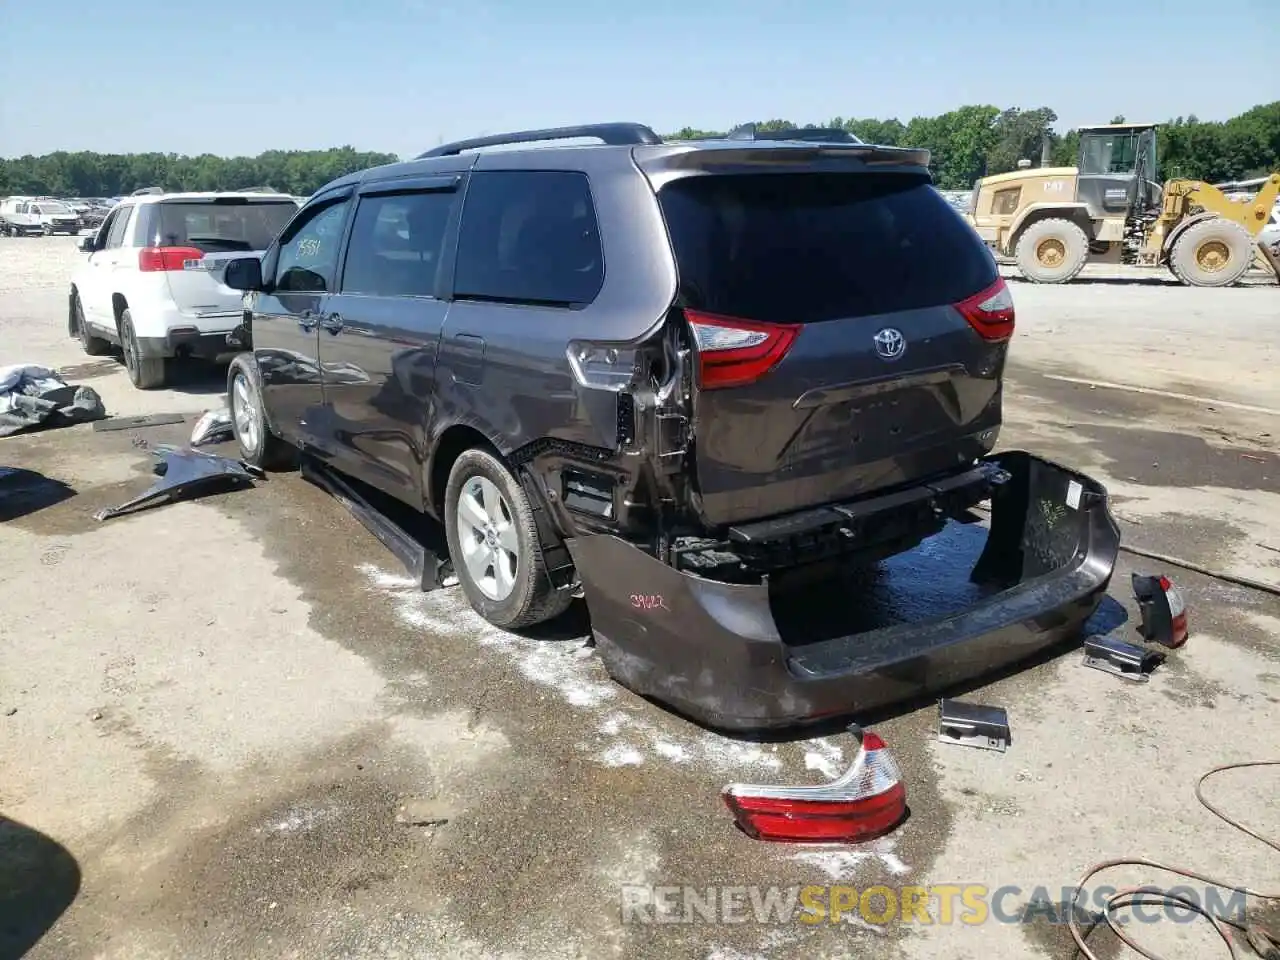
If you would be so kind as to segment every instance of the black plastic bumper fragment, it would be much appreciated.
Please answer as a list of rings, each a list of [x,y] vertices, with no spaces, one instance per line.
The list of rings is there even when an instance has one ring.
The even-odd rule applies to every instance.
[[[1021,451],[986,458],[1010,476],[993,491],[991,527],[966,579],[975,585],[962,607],[931,616],[909,616],[865,630],[811,640],[783,627],[769,583],[745,585],[719,582],[676,570],[617,537],[602,534],[579,537],[569,543],[586,597],[598,652],[612,677],[635,692],[659,700],[702,724],[727,731],[786,727],[855,714],[942,689],[1022,661],[1080,635],[1080,628],[1096,609],[1111,579],[1119,546],[1119,531],[1108,509],[1106,489],[1087,476]],[[828,592],[828,603],[853,607],[865,601],[842,586]]]
[[[156,445],[150,452],[158,459],[152,468],[157,478],[146,492],[117,506],[99,510],[93,515],[96,520],[102,521],[162,503],[194,498],[209,493],[254,486],[254,479],[264,479],[262,471],[243,462],[188,448],[180,448],[167,445]]]

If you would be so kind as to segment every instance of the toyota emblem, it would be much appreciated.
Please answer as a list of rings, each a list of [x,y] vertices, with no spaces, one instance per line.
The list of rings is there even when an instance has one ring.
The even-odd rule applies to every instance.
[[[884,360],[895,360],[902,356],[906,348],[905,336],[899,330],[892,328],[884,328],[877,332],[873,338],[877,354]]]

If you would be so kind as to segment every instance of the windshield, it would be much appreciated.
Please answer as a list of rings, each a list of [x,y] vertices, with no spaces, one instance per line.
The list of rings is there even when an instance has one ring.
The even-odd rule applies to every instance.
[[[290,200],[237,200],[232,201],[218,200],[161,202],[160,231],[158,245],[192,247],[207,253],[264,251],[297,211],[297,205]]]
[[[73,211],[66,205],[59,202],[48,202],[46,201],[32,206],[32,212],[37,214],[52,215],[70,215]]]
[[[955,303],[992,284],[998,276],[994,262],[975,233],[924,176],[808,173],[690,177],[662,187],[658,199],[668,226],[678,266],[681,303],[694,309],[768,322],[817,322]]]
[[[1131,131],[1099,132],[1086,134],[1081,137],[1081,157],[1079,169],[1081,174],[1092,175],[1133,173],[1135,169],[1139,137],[1138,133]]]

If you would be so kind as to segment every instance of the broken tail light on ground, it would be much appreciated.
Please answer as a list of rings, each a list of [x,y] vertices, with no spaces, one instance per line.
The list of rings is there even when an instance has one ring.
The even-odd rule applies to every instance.
[[[1143,639],[1148,642],[1156,642],[1168,648],[1178,648],[1185,644],[1189,635],[1186,605],[1180,592],[1166,576],[1146,576],[1133,574],[1132,587],[1139,605],[1142,621],[1140,628]]]
[[[989,287],[955,305],[956,309],[982,338],[989,341],[1002,341],[1011,338],[1015,325],[1015,310],[1012,295],[1002,277]]]
[[[881,738],[872,731],[862,737],[860,748],[849,770],[834,782],[822,785],[777,786],[773,785],[731,784],[724,788],[723,796],[739,827],[752,838],[769,841],[847,843],[867,841],[883,835],[893,829],[906,816],[906,792],[897,763]]]

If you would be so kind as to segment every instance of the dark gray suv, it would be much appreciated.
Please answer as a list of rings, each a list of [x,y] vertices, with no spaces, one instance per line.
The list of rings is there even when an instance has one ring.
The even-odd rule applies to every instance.
[[[555,616],[584,591],[604,660],[618,679],[721,726],[780,724],[876,699],[849,693],[800,697],[783,677],[744,679],[738,667],[753,663],[798,676],[768,611],[770,589],[796,571],[870,562],[910,549],[1000,487],[1017,487],[1042,461],[1003,463],[988,458],[1000,427],[1002,373],[1014,322],[1013,301],[982,242],[930,184],[927,151],[866,145],[846,135],[809,131],[757,136],[750,128],[716,141],[666,142],[639,124],[606,124],[490,137],[443,146],[411,160],[343,177],[316,192],[263,258],[236,261],[225,282],[247,292],[245,340],[253,346],[229,370],[229,396],[243,456],[267,466],[301,451],[442,521],[459,581],[474,609],[495,625],[515,629]],[[682,631],[709,615],[736,648],[706,640],[707,663],[687,651],[702,641]],[[1096,603],[1097,576],[1067,598]]]

